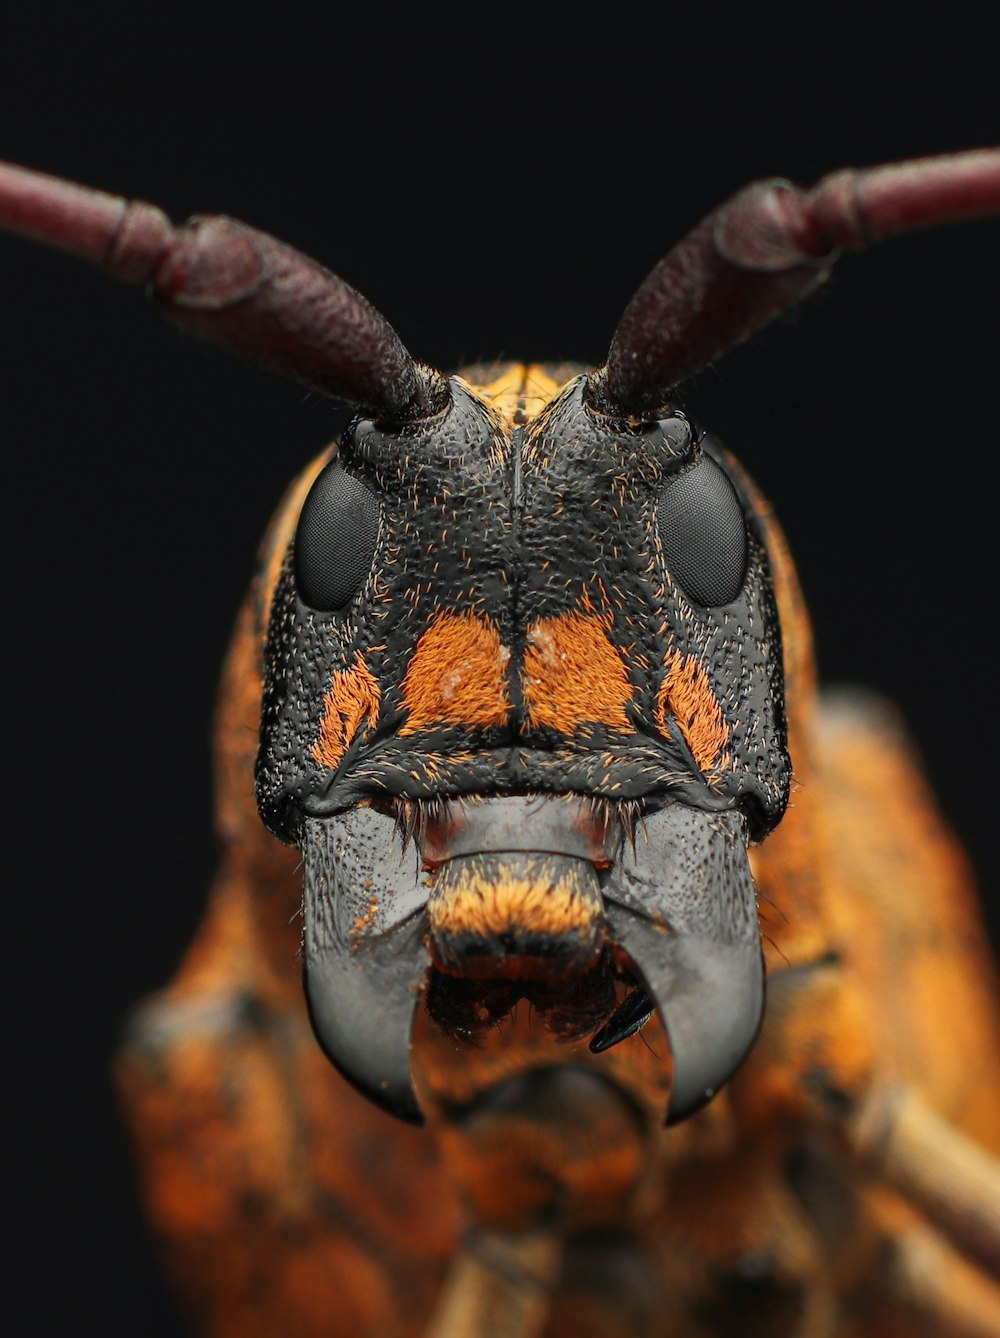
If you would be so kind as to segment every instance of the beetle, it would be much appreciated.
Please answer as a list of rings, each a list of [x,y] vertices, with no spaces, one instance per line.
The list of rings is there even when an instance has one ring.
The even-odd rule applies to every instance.
[[[835,252],[918,225],[1000,211],[1000,153],[984,152],[827,177],[812,191],[758,182],[711,215],[654,269],[623,315],[604,368],[478,366],[453,379],[414,362],[383,318],[342,281],[275,240],[224,218],[174,228],[160,212],[12,167],[0,176],[4,225],[106,263],[119,277],[147,283],[175,322],[354,406],[358,416],[292,487],[270,530],[226,668],[218,728],[219,826],[226,854],[205,926],[173,986],[138,1013],[119,1070],[145,1166],[147,1199],[180,1286],[195,1300],[206,1332],[468,1333],[873,1332],[931,1321],[940,1332],[996,1332],[998,1244],[998,1030],[992,969],[977,941],[973,899],[895,725],[872,701],[816,702],[806,619],[780,531],[737,461],[683,414],[676,386],[823,281]],[[304,1002],[289,972],[300,930],[288,921],[302,851]],[[886,1013],[907,1001],[909,1035],[886,1026]],[[959,1047],[980,1056],[975,1084],[954,1059]],[[953,1004],[947,1036],[936,1025],[942,988]]]

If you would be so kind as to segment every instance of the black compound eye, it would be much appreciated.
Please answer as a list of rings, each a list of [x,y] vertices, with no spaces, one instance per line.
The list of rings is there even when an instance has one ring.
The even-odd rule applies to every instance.
[[[346,472],[338,459],[334,459],[317,477],[302,508],[295,539],[295,577],[299,596],[306,605],[318,611],[335,612],[345,608],[362,588],[370,572],[379,533],[380,509],[377,499],[362,482]]]
[[[742,506],[732,484],[722,469],[709,456],[702,456],[697,462],[669,479],[657,504],[657,523],[665,558],[672,574],[689,597],[702,606],[715,607],[731,603],[740,594],[746,574],[748,549],[746,525]]]

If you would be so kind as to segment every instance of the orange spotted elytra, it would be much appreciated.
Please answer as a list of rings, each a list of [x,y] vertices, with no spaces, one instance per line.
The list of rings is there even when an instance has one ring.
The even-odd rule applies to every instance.
[[[414,360],[384,318],[341,280],[285,244],[228,218],[200,218],[176,228],[160,211],[15,167],[0,167],[0,224],[144,284],[172,322],[355,409],[345,433],[294,482],[268,533],[225,669],[217,736],[219,830],[225,855],[204,923],[173,984],[137,1011],[117,1071],[143,1166],[145,1203],[177,1285],[208,1335],[388,1334],[458,1338],[746,1333],[794,1335],[1000,1334],[1000,1028],[995,970],[982,945],[974,890],[891,712],[872,699],[817,694],[807,622],[790,559],[767,503],[727,449],[685,416],[677,387],[819,285],[838,254],[910,229],[1000,213],[1000,150],[984,150],[828,176],[810,191],[777,180],[751,185],[709,216],[656,266],[625,310],[602,368],[495,364],[447,376]]]

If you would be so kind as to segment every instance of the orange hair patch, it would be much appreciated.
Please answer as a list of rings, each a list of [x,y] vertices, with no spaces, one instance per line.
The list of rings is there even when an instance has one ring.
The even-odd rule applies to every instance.
[[[704,772],[725,770],[730,762],[730,755],[724,751],[729,741],[729,733],[722,709],[703,666],[695,657],[672,652],[667,656],[667,673],[658,695],[656,718],[658,726],[668,736],[667,713],[672,713],[680,731],[698,766]]]
[[[592,863],[576,858],[519,852],[459,857],[438,867],[428,907],[429,920],[436,959],[446,968],[460,967],[463,974],[519,974],[518,958],[543,944],[559,945],[563,966],[589,964],[599,951],[602,925],[602,905],[597,878]],[[470,942],[496,946],[496,953],[469,953]],[[558,971],[558,962],[548,961],[549,970]]]
[[[511,430],[520,423],[533,420],[561,389],[561,383],[553,379],[542,365],[512,363],[502,368],[491,382],[474,384],[472,389],[496,411],[507,428]]]
[[[585,722],[601,723],[621,732],[633,732],[625,709],[633,695],[625,664],[607,635],[612,615],[589,615],[568,613],[536,622],[529,630],[523,665],[522,686],[531,727],[546,727],[568,734]]]
[[[350,670],[334,672],[330,688],[324,697],[324,714],[318,738],[312,749],[312,758],[320,765],[334,770],[339,764],[363,721],[372,729],[376,725],[380,706],[380,693],[377,681],[367,667],[360,653],[356,653],[354,666]]]
[[[511,709],[507,689],[507,668],[510,652],[501,642],[495,624],[476,615],[439,612],[420,638],[403,680],[402,691],[408,719],[399,732],[403,735],[410,735],[437,725],[461,725],[486,728],[505,724]]]

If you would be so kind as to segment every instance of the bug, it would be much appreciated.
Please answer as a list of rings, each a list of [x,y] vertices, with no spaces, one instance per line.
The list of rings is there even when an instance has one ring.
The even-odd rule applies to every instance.
[[[227,852],[207,924],[175,985],[138,1015],[120,1070],[146,1166],[147,1196],[173,1271],[211,1332],[533,1333],[882,1332],[889,1323],[954,1332],[1000,1332],[997,1308],[997,1019],[971,901],[893,724],[870,702],[817,705],[795,578],[770,511],[737,463],[678,409],[675,386],[823,280],[832,248],[920,223],[998,210],[998,153],[984,153],[827,179],[810,195],[765,182],[734,198],[666,257],[625,312],[605,369],[479,367],[452,381],[414,362],[382,318],[344,284],[281,244],[227,220],[206,220],[179,237],[160,213],[9,168],[3,176],[6,225],[112,261],[122,278],[147,279],[178,322],[359,407],[338,448],[305,471],[275,522],[230,656],[219,726],[220,824]],[[304,851],[306,1019],[292,961],[297,849]],[[260,826],[246,787],[263,696],[256,802],[280,845]],[[884,1017],[906,999],[911,1032],[902,1038]],[[934,1026],[942,988],[954,1005],[947,1036]],[[981,1056],[974,1085],[953,1058],[958,1049]],[[906,833],[907,861],[886,833]],[[354,1090],[322,1058],[312,1032]]]

